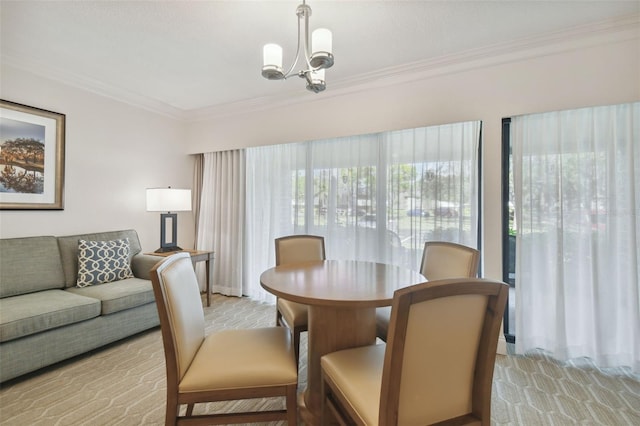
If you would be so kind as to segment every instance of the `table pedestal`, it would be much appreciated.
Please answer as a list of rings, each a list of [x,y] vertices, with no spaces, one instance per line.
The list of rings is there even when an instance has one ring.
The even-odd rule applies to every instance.
[[[316,425],[320,423],[322,402],[321,385],[321,369],[320,360],[323,355],[339,350],[375,344],[376,338],[375,308],[391,305],[394,293],[397,289],[426,281],[425,277],[414,271],[393,265],[362,261],[338,260],[325,260],[277,266],[264,271],[260,278],[261,286],[276,296],[308,306],[308,368],[307,387],[300,399],[300,416],[306,425]]]
[[[321,371],[320,358],[325,354],[344,349],[374,344],[376,340],[375,307],[359,308],[349,307],[341,308],[326,306],[318,306],[310,305],[308,313],[308,336],[307,387],[300,405],[300,414],[305,424],[312,425],[319,425],[321,418],[321,406],[322,402],[321,385]],[[340,329],[339,333],[331,332]]]

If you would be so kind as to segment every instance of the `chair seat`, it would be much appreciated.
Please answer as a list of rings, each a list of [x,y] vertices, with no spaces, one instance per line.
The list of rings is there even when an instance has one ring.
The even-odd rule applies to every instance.
[[[380,395],[381,389],[382,376],[386,344],[380,344],[344,350],[328,354],[321,358],[321,365],[326,377],[335,383],[336,388],[348,401],[350,406],[354,409],[362,424],[373,425],[378,425]]]
[[[206,337],[187,372],[179,384],[180,393],[279,385],[297,384],[297,368],[292,349],[288,330],[281,327],[220,331]]]
[[[289,327],[297,327],[302,326],[306,327],[308,323],[308,305],[306,305],[290,301],[278,297],[277,307]]]

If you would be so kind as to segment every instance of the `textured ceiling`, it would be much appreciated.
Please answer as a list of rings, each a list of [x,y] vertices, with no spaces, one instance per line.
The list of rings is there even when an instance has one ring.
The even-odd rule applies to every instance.
[[[296,42],[296,7],[301,1],[1,1],[0,6],[0,51],[3,62],[116,97],[131,99],[181,113],[289,95],[298,96],[305,91],[304,82],[295,77],[285,81],[267,81],[261,77],[262,45],[270,41],[283,45],[285,68],[291,64]],[[339,1],[309,0],[312,11],[311,28],[326,27],[333,31],[335,64],[327,73],[327,94],[334,84],[357,81],[365,76],[381,75],[399,65],[417,63],[515,40],[531,38],[577,26],[640,12],[640,1],[499,1]],[[324,96],[307,92],[306,96]]]

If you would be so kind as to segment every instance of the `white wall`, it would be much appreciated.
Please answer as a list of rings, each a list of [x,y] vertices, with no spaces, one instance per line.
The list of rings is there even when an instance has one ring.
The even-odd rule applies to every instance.
[[[0,211],[0,237],[50,234],[59,235],[126,228],[137,228],[145,249],[153,250],[159,243],[159,214],[145,212],[144,188],[157,186],[191,187],[194,160],[188,154],[341,136],[470,120],[483,120],[483,244],[485,276],[501,279],[500,155],[502,118],[519,114],[627,102],[640,100],[640,39],[636,29],[630,32],[596,34],[587,40],[557,40],[548,48],[537,46],[491,58],[482,57],[466,62],[459,62],[386,81],[333,90],[328,70],[328,91],[317,95],[309,93],[306,102],[189,123],[184,123],[2,65],[0,96],[4,99],[67,114],[65,207],[64,211]],[[179,213],[179,245],[192,248],[194,223],[190,213]],[[302,82],[296,79],[283,84],[297,85],[304,91]]]
[[[63,211],[26,210],[22,211],[0,211],[0,238],[42,235],[63,235],[133,228],[137,230],[144,250],[151,251],[159,247],[160,213],[145,211],[145,187],[171,187],[192,188],[193,156],[188,155],[184,146],[185,124],[167,117],[150,112],[3,65],[0,77],[0,97],[5,100],[66,114],[66,169]],[[180,212],[178,216],[178,243],[184,248],[193,248],[194,221],[190,212]]]
[[[331,71],[327,71],[328,81],[327,91],[318,95],[309,94],[310,101],[278,108],[195,122],[189,126],[189,152],[220,151],[244,147],[301,141],[470,120],[483,120],[483,230],[484,276],[501,280],[501,118],[521,114],[627,102],[640,100],[640,42],[637,29],[632,37],[607,34],[595,40],[591,37],[588,41],[561,40],[545,50],[538,47],[530,52],[514,51],[504,57],[491,59],[483,58],[463,64],[450,66],[445,75],[436,70],[428,70],[414,80],[390,85],[374,84],[359,91],[342,89],[338,95],[332,94]],[[292,80],[284,84],[300,85],[300,90],[305,90],[300,80]]]

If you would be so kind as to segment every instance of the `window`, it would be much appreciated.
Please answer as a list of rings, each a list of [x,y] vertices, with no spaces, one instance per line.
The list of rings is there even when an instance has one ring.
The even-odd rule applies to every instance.
[[[512,278],[505,269],[505,279],[515,278],[515,312],[515,327],[509,317],[508,331],[516,336],[516,352],[522,353],[535,348],[545,349],[560,359],[588,356],[601,366],[640,366],[638,305],[640,250],[640,123],[640,102],[514,117],[504,122],[508,145],[503,147],[509,172],[505,178],[505,238],[515,239],[515,252],[504,251],[505,263],[516,265]]]
[[[480,121],[453,124],[291,144],[251,148],[247,149],[247,238],[245,256],[247,287],[254,283],[250,296],[270,300],[270,296],[259,288],[259,273],[275,264],[273,240],[284,235],[306,233],[324,236],[328,257],[385,262],[418,270],[425,240],[434,239],[452,241],[476,247],[478,239],[478,178]]]

